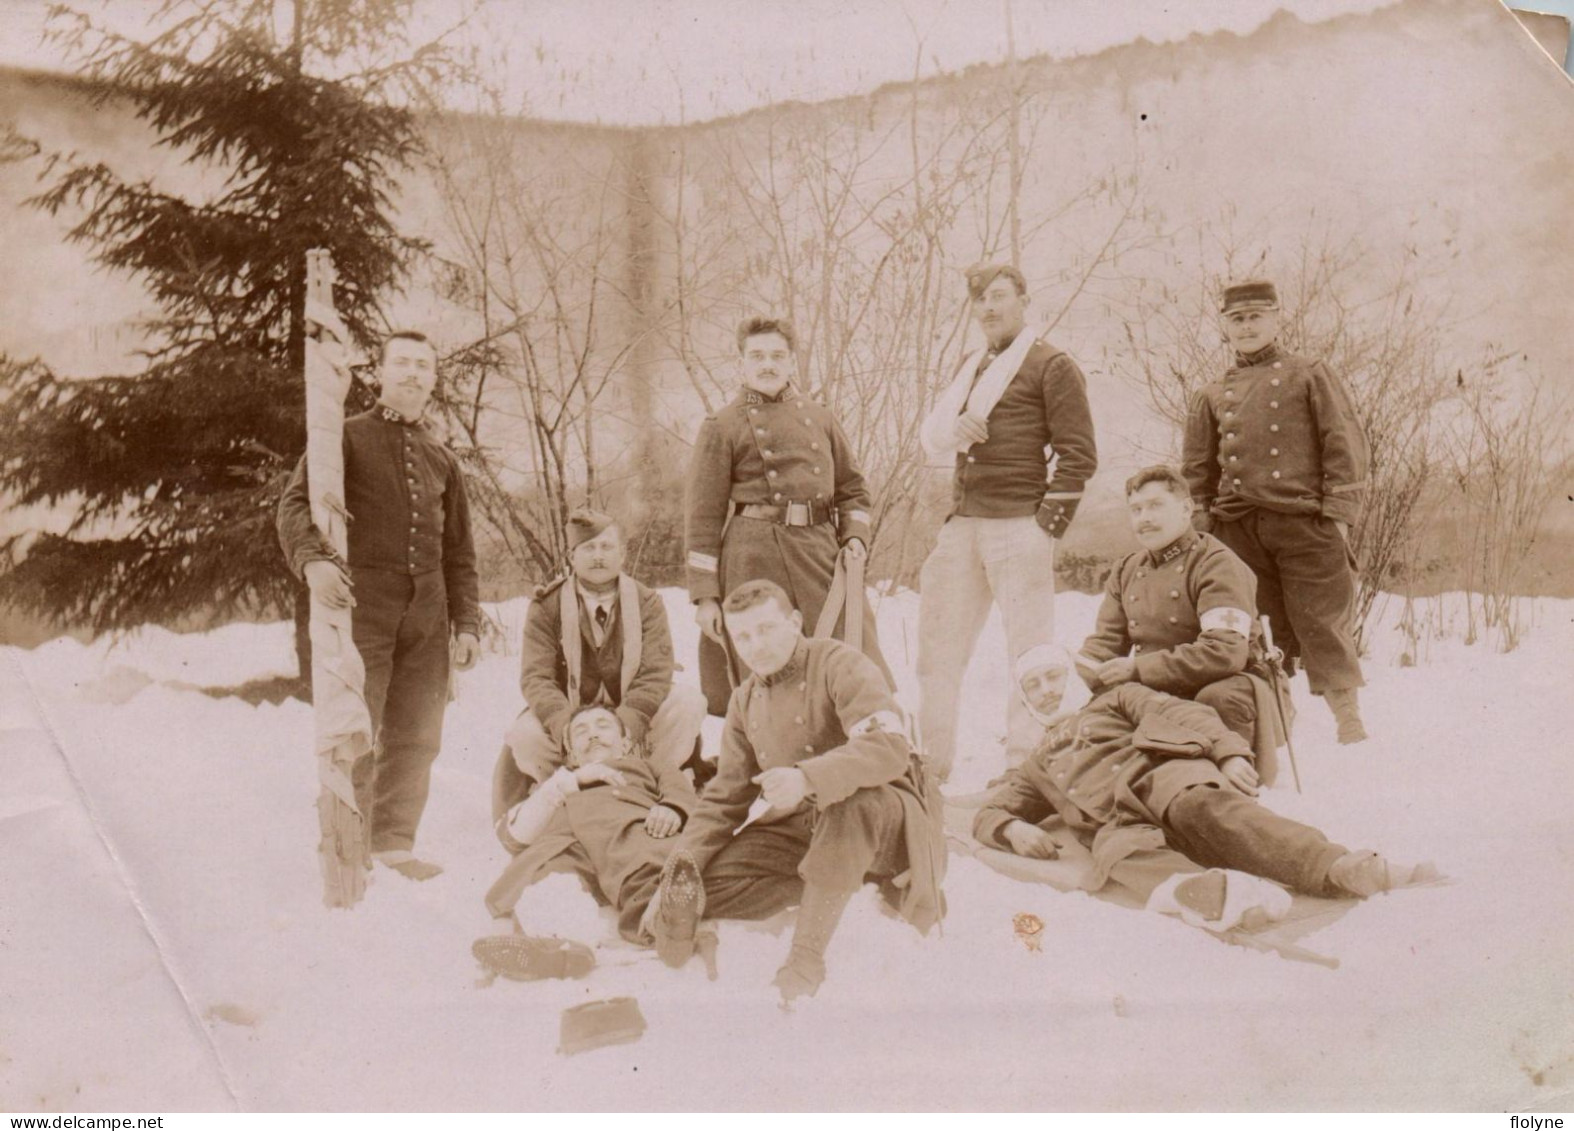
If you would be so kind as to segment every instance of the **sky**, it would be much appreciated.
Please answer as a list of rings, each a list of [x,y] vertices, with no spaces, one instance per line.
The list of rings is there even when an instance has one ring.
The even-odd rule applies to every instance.
[[[1382,6],[1381,0],[878,0],[518,0],[474,0],[475,11],[458,39],[479,49],[490,72],[500,77],[505,109],[543,118],[643,126],[708,119],[742,112],[774,101],[826,99],[861,93],[879,86],[1005,58],[1008,9],[1019,55],[1079,56],[1142,37],[1159,43],[1222,29],[1247,34],[1282,8],[1309,22]],[[70,69],[55,47],[39,42],[49,0],[0,0],[0,63],[47,69]],[[460,0],[416,0],[415,36],[440,34],[469,6]],[[159,6],[159,0],[119,0],[100,8],[100,0],[84,0],[115,26],[129,30],[142,25]]]

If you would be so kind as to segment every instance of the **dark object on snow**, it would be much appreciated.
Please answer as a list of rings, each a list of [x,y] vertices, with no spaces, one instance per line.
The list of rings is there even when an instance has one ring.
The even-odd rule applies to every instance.
[[[626,996],[585,1003],[562,1011],[559,1054],[571,1055],[610,1045],[634,1042],[646,1031],[646,1023],[635,998]]]
[[[596,966],[593,952],[584,944],[554,937],[537,937],[515,934],[503,934],[477,939],[472,947],[472,954],[490,973],[518,981],[531,981],[549,978],[584,978]]]

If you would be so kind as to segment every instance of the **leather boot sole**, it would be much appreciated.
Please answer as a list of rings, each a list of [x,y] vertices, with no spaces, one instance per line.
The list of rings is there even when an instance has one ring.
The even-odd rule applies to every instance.
[[[686,851],[677,851],[664,863],[660,885],[660,905],[652,927],[657,954],[664,963],[675,968],[683,965],[694,952],[697,926],[703,914],[705,899],[701,872],[692,855]]]

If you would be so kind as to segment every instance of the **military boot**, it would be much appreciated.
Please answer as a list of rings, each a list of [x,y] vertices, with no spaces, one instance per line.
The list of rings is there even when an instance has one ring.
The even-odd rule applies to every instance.
[[[1438,881],[1443,877],[1437,867],[1431,862],[1408,865],[1397,864],[1373,851],[1351,851],[1337,858],[1329,868],[1328,883],[1342,893],[1364,899],[1376,894],[1414,885]]]
[[[805,886],[788,959],[772,981],[781,993],[783,1005],[790,1005],[795,998],[815,995],[825,976],[824,953],[853,892],[834,891],[812,883]]]
[[[1337,739],[1340,744],[1352,744],[1365,741],[1368,737],[1359,713],[1357,688],[1349,688],[1329,690],[1325,694],[1325,699],[1338,724]]]

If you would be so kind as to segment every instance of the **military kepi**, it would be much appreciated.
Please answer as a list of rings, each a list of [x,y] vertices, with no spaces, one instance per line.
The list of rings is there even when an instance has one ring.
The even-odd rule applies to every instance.
[[[1025,279],[1018,269],[1008,264],[980,264],[968,269],[966,273],[967,284],[970,296],[975,299],[981,298],[986,288],[998,277],[1002,276],[1013,281],[1019,293],[1026,293]]]
[[[615,522],[611,515],[585,508],[578,508],[568,516],[565,531],[569,550],[597,536]]]
[[[1259,309],[1279,309],[1279,300],[1275,286],[1272,282],[1264,280],[1251,280],[1227,286],[1223,292],[1221,302],[1221,314],[1228,314],[1236,310]]]

